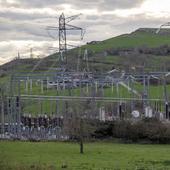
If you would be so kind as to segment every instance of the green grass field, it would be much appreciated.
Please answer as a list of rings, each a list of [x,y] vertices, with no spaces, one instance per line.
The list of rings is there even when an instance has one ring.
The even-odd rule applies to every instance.
[[[0,142],[0,170],[15,169],[39,169],[47,169],[57,170],[62,169],[62,164],[67,165],[65,169],[72,170],[128,170],[143,170],[147,169],[154,170],[166,170],[170,169],[170,145],[150,145],[128,144],[104,143],[91,143],[85,144],[85,152],[83,155],[79,154],[79,145],[74,143],[45,142],[43,143],[17,142]]]

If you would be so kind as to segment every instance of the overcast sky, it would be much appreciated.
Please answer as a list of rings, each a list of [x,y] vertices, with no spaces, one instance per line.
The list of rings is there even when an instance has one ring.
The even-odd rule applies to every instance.
[[[98,0],[94,1],[90,0],[19,0],[0,0],[0,64],[7,62],[16,56],[19,50],[21,57],[28,57],[29,55],[30,48],[33,48],[33,53],[35,57],[39,55],[41,57],[54,52],[50,47],[57,47],[58,42],[50,37],[46,29],[47,26],[57,26],[58,18],[63,11],[65,15],[65,17],[82,13],[81,17],[72,22],[73,25],[83,27],[86,31],[83,43],[94,40],[102,40],[125,33],[129,33],[141,27],[159,27],[163,23],[170,21],[170,0]],[[80,40],[80,35],[78,33],[72,33],[69,38],[72,44],[78,44]],[[58,32],[49,32],[54,36]]]

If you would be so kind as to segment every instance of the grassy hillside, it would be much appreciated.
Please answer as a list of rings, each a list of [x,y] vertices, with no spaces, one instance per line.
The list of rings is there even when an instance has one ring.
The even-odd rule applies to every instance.
[[[121,69],[125,69],[126,71],[130,71],[131,67],[136,67],[138,70],[145,65],[145,70],[148,71],[168,69],[170,69],[170,55],[169,51],[170,39],[170,30],[164,29],[160,34],[156,34],[156,29],[149,29],[139,29],[129,34],[126,34],[115,37],[99,42],[93,43],[89,43],[85,45],[80,49],[71,50],[68,54],[68,61],[72,67],[76,68],[78,57],[78,51],[82,53],[83,57],[84,50],[88,48],[89,64],[90,70],[95,71],[105,72],[115,67]],[[140,53],[139,50],[141,48],[154,50],[146,54]],[[81,68],[87,67],[84,61],[80,61]],[[116,50],[116,54],[109,53]],[[165,46],[169,49],[160,49]]]
[[[121,70],[125,70],[128,72],[135,72],[139,71],[139,72],[143,70],[143,65],[145,65],[145,71],[153,71],[170,70],[170,55],[160,55],[146,54],[148,55],[141,54],[131,53],[127,55],[125,53],[116,55],[109,54],[105,55],[106,50],[114,49],[118,48],[121,53],[121,49],[124,48],[127,50],[132,48],[144,46],[148,48],[159,47],[165,45],[170,45],[170,31],[163,28],[163,33],[159,34],[155,34],[155,29],[139,29],[134,32],[116,37],[100,42],[96,44],[90,44],[82,46],[81,49],[73,49],[68,52],[68,68],[73,70],[77,70],[77,64],[79,63],[80,72],[86,68],[86,63],[83,58],[84,49],[88,49],[89,63],[89,67],[90,71],[105,72],[112,69],[113,67]],[[14,73],[25,72],[47,72],[54,71],[55,68],[60,66],[58,60],[57,62],[58,54],[56,53],[52,55],[42,59],[17,59],[5,64],[0,67],[0,83],[4,84],[9,81],[10,75]],[[81,53],[80,60],[78,63],[78,53]],[[132,70],[133,67],[136,70]],[[33,90],[36,91],[36,89]]]
[[[81,50],[80,63],[81,67],[85,67],[85,63],[81,60],[83,57],[84,49],[89,49],[89,65],[92,70],[104,71],[110,69],[116,65],[117,67],[124,68],[126,64],[124,60],[131,61],[131,65],[141,65],[141,61],[137,63],[126,56],[122,56],[116,55],[118,56],[110,55],[104,56],[104,52],[110,49],[119,48],[132,48],[145,46],[149,48],[155,47],[159,47],[165,45],[170,45],[170,31],[166,29],[163,29],[163,33],[165,30],[165,33],[155,34],[156,29],[139,29],[129,34],[125,34],[102,41],[96,44],[90,44],[82,46],[81,49],[75,49],[68,52],[68,63],[69,67],[73,68],[77,68],[78,58],[78,54]],[[54,54],[47,57],[42,60],[40,59],[22,59],[14,60],[11,62],[5,64],[0,67],[1,73],[7,74],[15,72],[19,72],[40,71],[47,71],[51,67],[56,67],[60,64],[57,62],[58,54]],[[170,64],[170,56],[159,56],[149,55],[147,56],[140,56],[142,63],[144,59],[145,62],[154,67],[162,67],[159,65],[163,62]],[[131,56],[134,58],[136,56]]]
[[[117,48],[128,47],[126,48],[135,47],[147,46],[150,47],[158,47],[165,44],[170,45],[170,35],[166,36],[168,35],[157,34],[153,31],[147,31],[148,29],[140,29],[133,32],[130,34],[121,35],[101,42],[95,45],[87,45],[84,47],[92,50],[95,52],[99,52],[103,51],[107,49],[113,48]]]

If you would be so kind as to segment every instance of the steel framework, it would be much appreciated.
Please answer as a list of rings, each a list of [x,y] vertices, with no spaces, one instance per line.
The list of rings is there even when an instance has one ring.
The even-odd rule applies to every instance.
[[[59,25],[60,26],[56,27],[51,26],[47,27],[47,30],[56,30],[58,31],[59,41],[59,50],[60,58],[60,62],[67,64],[67,53],[68,47],[75,47],[74,45],[68,44],[67,39],[67,31],[80,31],[81,33],[81,39],[83,39],[84,33],[83,29],[81,27],[73,26],[75,25],[70,25],[69,23],[74,20],[81,15],[81,14],[68,17],[65,17],[64,13],[62,13],[59,17]]]
[[[2,111],[0,128],[1,130],[1,134],[7,133],[11,138],[26,139],[34,138],[36,139],[51,140],[56,133],[55,139],[62,139],[62,122],[67,116],[67,106],[72,107],[73,102],[92,102],[98,110],[91,118],[92,119],[108,120],[123,119],[133,119],[132,112],[137,110],[140,114],[140,118],[149,116],[158,117],[165,120],[170,120],[169,96],[164,93],[169,93],[163,78],[169,77],[169,72],[156,72],[140,74],[134,74],[126,73],[117,75],[117,73],[113,74],[111,73],[99,74],[75,72],[50,72],[45,74],[43,73],[22,73],[16,74],[11,77],[9,96],[5,98],[1,94],[1,107]],[[154,78],[161,81],[163,88],[161,96],[153,97],[149,96],[150,80]],[[136,83],[142,86],[141,92],[137,92],[134,87]],[[126,96],[123,95],[121,88],[126,88],[130,95]],[[110,89],[110,96],[105,95],[107,89]],[[37,109],[35,110],[29,109],[30,106]],[[154,111],[150,116],[150,110]],[[147,97],[143,96],[146,91]],[[48,109],[43,107],[49,105]],[[53,96],[49,94],[54,93]],[[4,107],[6,108],[4,113]]]

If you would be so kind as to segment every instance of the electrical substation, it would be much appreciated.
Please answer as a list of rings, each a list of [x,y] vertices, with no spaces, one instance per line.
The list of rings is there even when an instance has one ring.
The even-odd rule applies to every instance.
[[[74,111],[74,107],[80,107],[79,109],[83,118],[89,120],[96,120],[106,122],[116,120],[128,120],[135,121],[146,117],[149,118],[156,118],[162,121],[170,121],[170,105],[169,101],[170,97],[167,86],[170,74],[168,71],[152,72],[131,73],[116,69],[116,68],[108,72],[101,73],[93,72],[90,69],[88,61],[89,60],[87,48],[83,51],[84,54],[82,58],[85,60],[85,68],[80,68],[85,71],[79,71],[80,58],[75,55],[75,62],[78,63],[76,70],[69,70],[67,53],[68,51],[68,47],[73,45],[67,43],[67,31],[78,31],[81,35],[81,39],[83,39],[85,31],[81,28],[70,24],[70,22],[80,16],[77,15],[66,18],[63,13],[60,15],[58,27],[47,27],[47,30],[57,32],[59,37],[58,68],[45,72],[14,73],[11,77],[8,88],[4,87],[1,88],[1,116],[0,137],[5,139],[36,140],[60,140],[67,139],[67,136],[64,131],[66,124],[65,122],[71,118]],[[152,88],[151,86],[154,86],[154,93]],[[81,107],[85,109],[82,111]]]

